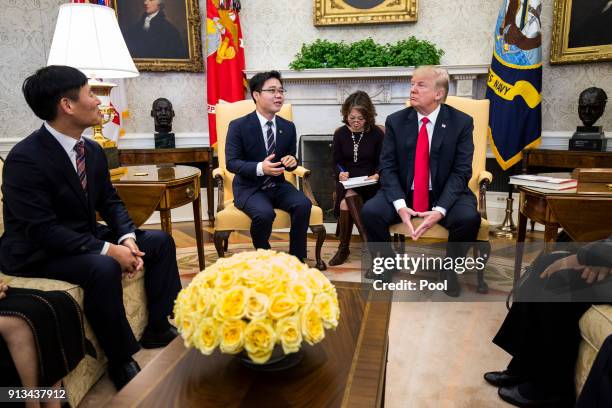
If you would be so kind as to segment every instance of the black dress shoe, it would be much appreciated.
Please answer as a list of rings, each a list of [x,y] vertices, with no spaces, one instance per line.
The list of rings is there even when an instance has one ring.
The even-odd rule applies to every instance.
[[[131,359],[131,360],[123,364],[115,365],[109,362],[108,372],[111,379],[115,386],[118,391],[120,390],[140,372],[140,368],[137,362]]]
[[[442,274],[444,277],[443,281],[446,280],[446,288],[444,291],[448,296],[453,297],[459,297],[461,293],[461,287],[458,281],[456,272],[452,271],[444,271]]]
[[[141,346],[146,349],[166,347],[172,340],[178,336],[178,333],[175,327],[171,326],[165,330],[161,331],[152,331],[147,328],[144,332],[142,337],[140,341]]]
[[[543,393],[535,397],[531,397],[529,398],[520,393],[520,385],[517,385],[500,387],[498,390],[498,394],[502,400],[519,407],[539,407],[556,408],[573,407],[574,403],[573,399],[571,397],[554,394],[549,394],[547,395]]]
[[[484,374],[484,379],[490,384],[497,387],[503,387],[507,386],[516,385],[522,382],[526,381],[524,377],[518,375],[511,371],[507,369],[503,371],[496,371],[488,372]]]

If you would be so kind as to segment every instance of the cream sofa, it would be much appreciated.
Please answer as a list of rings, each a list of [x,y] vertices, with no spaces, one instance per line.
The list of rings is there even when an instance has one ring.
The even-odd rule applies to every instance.
[[[86,355],[76,368],[63,379],[63,385],[66,389],[68,396],[68,401],[72,407],[76,407],[89,390],[105,372],[106,358],[99,345],[86,318],[85,321],[85,335],[93,343],[97,353],[97,359]],[[139,272],[133,279],[123,279],[123,299],[127,317],[136,338],[140,338],[148,320],[146,305],[146,297],[144,285],[144,272]],[[0,278],[8,282],[10,287],[29,288],[43,290],[62,290],[68,292],[83,308],[83,289],[77,285],[57,280],[38,278],[28,278],[9,276],[0,272]],[[0,234],[4,232],[2,204],[0,201]],[[2,180],[2,162],[0,162],[0,185]],[[0,191],[0,199],[2,194]]]
[[[579,323],[581,335],[581,339],[575,373],[575,382],[577,394],[581,391],[587,378],[594,360],[604,341],[608,336],[612,334],[612,305],[593,305],[582,317]]]

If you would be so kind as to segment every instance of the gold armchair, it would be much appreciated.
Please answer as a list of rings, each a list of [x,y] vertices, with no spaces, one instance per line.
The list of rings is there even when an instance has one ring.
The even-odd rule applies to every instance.
[[[245,213],[234,206],[233,199],[232,183],[234,175],[226,169],[225,144],[229,123],[233,120],[254,111],[255,105],[250,99],[233,103],[216,105],[217,142],[219,166],[213,172],[213,176],[217,183],[218,189],[218,200],[214,231],[214,238],[215,248],[220,258],[228,248],[228,238],[232,231],[250,231],[251,220]],[[323,271],[327,268],[321,257],[321,249],[326,237],[326,232],[323,222],[323,213],[313,196],[308,179],[311,172],[303,167],[299,166],[291,172],[285,172],[285,179],[297,187],[297,177],[302,178],[303,192],[313,205],[311,211],[309,225],[311,230],[316,236],[316,246],[315,250],[316,268]],[[273,229],[290,228],[290,217],[288,213],[275,208],[276,217],[273,224]],[[278,115],[288,120],[292,120],[292,108],[290,104],[285,104]]]
[[[489,239],[489,225],[486,212],[486,190],[492,179],[492,174],[485,170],[489,112],[489,100],[477,100],[453,96],[448,96],[445,103],[471,116],[474,122],[473,138],[474,148],[472,167],[472,176],[468,185],[477,198],[478,210],[481,217],[481,224],[478,232],[476,244],[473,249],[475,256],[480,256],[488,260],[491,250]],[[448,239],[448,230],[439,225],[435,225],[424,234],[422,238]],[[403,223],[392,225],[389,232],[394,235],[395,240],[404,242],[404,235],[409,235]],[[488,286],[484,279],[484,270],[479,270],[478,275],[477,293],[488,293]],[[414,219],[413,224],[416,228],[421,224],[422,219]],[[408,100],[406,106],[411,105]]]

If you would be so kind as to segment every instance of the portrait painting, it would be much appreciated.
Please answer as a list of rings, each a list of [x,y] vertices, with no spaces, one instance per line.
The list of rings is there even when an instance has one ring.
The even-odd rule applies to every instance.
[[[413,22],[417,21],[417,0],[314,0],[314,26],[343,25],[393,23]]]
[[[553,16],[553,28],[550,61],[554,64],[588,62],[612,60],[612,0],[591,0],[587,1],[571,0],[555,0]]]
[[[129,51],[139,70],[146,71],[186,71],[199,72],[203,70],[201,43],[201,22],[197,0],[114,0],[114,8],[116,12],[119,25]]]

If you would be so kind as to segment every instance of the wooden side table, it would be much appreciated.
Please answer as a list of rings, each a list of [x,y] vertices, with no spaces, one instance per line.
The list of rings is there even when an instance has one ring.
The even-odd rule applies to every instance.
[[[206,175],[207,211],[209,220],[214,223],[214,186],[212,174],[213,168],[213,150],[209,147],[192,147],[190,148],[156,149],[119,149],[119,160],[122,166],[153,164],[169,164],[192,163],[206,163]]]
[[[142,166],[129,166],[127,172],[118,178],[113,178],[113,184],[125,205],[134,223],[138,227],[144,223],[154,211],[159,211],[162,229],[172,236],[171,210],[192,202],[193,208],[199,266],[201,271],[205,268],[203,235],[201,223],[200,170],[194,167],[186,166],[167,166],[146,165]]]
[[[516,285],[520,276],[523,253],[523,244],[525,240],[527,218],[545,225],[544,242],[549,243],[556,241],[558,228],[562,227],[574,240],[584,242],[606,238],[612,230],[612,218],[608,215],[612,209],[612,191],[606,190],[603,186],[577,190],[573,189],[558,191],[522,186],[517,186],[520,193],[519,206],[518,231],[516,245],[514,273],[514,284]]]

